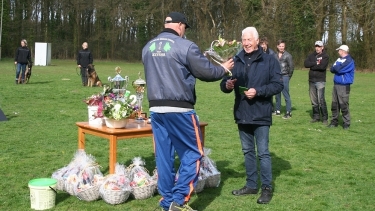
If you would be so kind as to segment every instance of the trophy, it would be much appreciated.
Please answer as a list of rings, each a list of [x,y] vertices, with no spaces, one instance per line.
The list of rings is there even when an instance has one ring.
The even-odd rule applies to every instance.
[[[144,119],[142,115],[142,106],[144,91],[145,91],[146,81],[140,78],[141,74],[140,71],[138,74],[139,78],[132,83],[133,87],[134,88],[136,93],[137,111],[137,119],[135,120],[143,121]]]
[[[118,94],[124,96],[126,92],[128,83],[129,82],[129,78],[130,77],[126,76],[124,78],[120,75],[121,71],[121,69],[118,65],[115,69],[116,73],[117,73],[115,77],[114,78],[108,77],[108,81],[110,82],[110,89],[111,87],[113,92]]]

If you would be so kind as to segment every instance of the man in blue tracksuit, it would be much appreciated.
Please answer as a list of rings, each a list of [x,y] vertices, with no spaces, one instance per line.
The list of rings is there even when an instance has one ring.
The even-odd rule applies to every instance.
[[[147,95],[149,101],[151,121],[155,144],[156,163],[158,174],[158,190],[162,197],[160,201],[160,206],[165,210],[173,211],[178,210],[193,210],[187,204],[191,194],[197,182],[200,166],[200,161],[203,155],[202,137],[198,121],[194,107],[196,101],[195,86],[196,78],[205,81],[215,81],[219,80],[226,74],[227,70],[233,68],[233,60],[231,59],[220,66],[214,66],[200,51],[197,45],[191,41],[184,39],[185,29],[190,27],[187,23],[184,15],[177,12],[171,12],[165,19],[164,30],[156,37],[147,43],[143,49],[142,56],[147,86],[148,86]],[[174,169],[175,151],[180,158],[180,166],[178,172],[179,176],[175,185],[175,173]]]
[[[349,103],[350,85],[354,82],[355,63],[353,59],[349,53],[349,47],[346,45],[341,45],[337,50],[340,57],[337,59],[331,68],[330,71],[335,74],[333,79],[334,85],[332,95],[332,102],[331,109],[332,115],[331,122],[327,127],[338,127],[338,119],[339,111],[341,110],[343,122],[343,129],[347,130],[350,126],[350,116]]]

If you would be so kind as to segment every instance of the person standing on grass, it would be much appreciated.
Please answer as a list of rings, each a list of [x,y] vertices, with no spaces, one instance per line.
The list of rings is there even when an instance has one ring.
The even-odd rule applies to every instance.
[[[190,27],[187,22],[185,15],[178,12],[170,12],[166,18],[164,24],[164,29],[158,36],[154,38],[145,45],[142,51],[142,58],[148,90],[147,95],[149,103],[152,129],[154,136],[157,173],[158,173],[158,190],[162,197],[160,204],[163,210],[175,211],[186,210],[184,211],[194,210],[186,203],[190,200],[190,196],[197,182],[200,166],[200,162],[203,155],[202,136],[199,124],[194,107],[196,100],[195,84],[197,78],[204,81],[216,81],[221,79],[228,71],[233,68],[233,60],[231,59],[219,66],[213,65],[200,51],[198,46],[190,40],[184,39],[185,30]],[[175,173],[174,169],[175,155],[176,151],[180,161],[180,167],[178,171],[179,177],[175,184]]]
[[[86,69],[89,64],[93,64],[93,57],[90,50],[88,48],[88,43],[86,42],[85,41],[82,45],[82,50],[79,51],[77,57],[77,64],[80,69],[80,71],[82,83],[83,86],[87,86],[88,81],[88,77],[86,71]]]
[[[258,46],[259,40],[259,36],[255,27],[247,27],[242,32],[242,40],[243,50],[238,53],[234,59],[235,64],[232,72],[233,76],[231,78],[227,77],[223,78],[220,84],[221,91],[225,93],[230,93],[234,90],[235,99],[233,113],[238,129],[245,161],[246,179],[245,186],[237,190],[233,190],[232,194],[236,196],[258,193],[258,177],[260,176],[261,186],[261,196],[257,199],[257,203],[264,204],[269,203],[273,197],[272,184],[272,172],[271,157],[268,146],[269,144],[269,130],[272,123],[272,96],[279,93],[283,90],[283,85],[280,70],[280,66],[276,58],[268,54],[264,53],[262,48]],[[258,157],[260,168],[260,175],[258,175],[257,159]]]
[[[290,95],[289,90],[289,83],[294,71],[294,66],[292,58],[292,55],[285,50],[286,44],[284,40],[278,40],[277,43],[277,50],[278,48],[277,56],[281,69],[282,78],[284,87],[282,91],[282,93],[284,97],[286,105],[286,112],[284,116],[283,115],[283,119],[290,119],[292,116],[291,110],[292,108]],[[275,115],[280,116],[281,114],[280,109],[281,111],[281,93],[280,93],[276,95],[276,110]]]
[[[16,68],[16,74],[15,83],[18,84],[23,84],[25,81],[25,75],[26,67],[28,63],[32,63],[31,55],[31,51],[28,49],[27,45],[27,41],[24,39],[22,39],[21,42],[21,46],[17,48],[15,55],[14,64],[17,65]],[[21,81],[18,80],[21,79]],[[20,76],[21,73],[21,78]]]
[[[324,48],[323,41],[315,41],[315,51],[309,55],[304,61],[304,65],[306,68],[310,68],[309,73],[308,79],[309,83],[309,94],[312,106],[312,120],[309,122],[313,123],[322,121],[326,126],[328,123],[328,114],[326,102],[325,97],[325,93],[326,71],[329,61],[329,57]]]
[[[270,47],[269,49],[268,41],[267,37],[263,37],[261,38],[259,43],[263,50],[263,52],[273,56],[276,58],[277,58],[277,56],[275,52],[276,51],[273,51]],[[276,114],[275,111],[274,102],[273,104],[274,100],[273,101],[274,97],[272,97],[272,114]]]
[[[334,83],[332,94],[332,101],[331,108],[332,116],[331,121],[328,127],[338,127],[338,118],[340,110],[342,115],[343,125],[343,129],[347,130],[350,126],[350,117],[349,102],[350,86],[354,80],[355,67],[355,63],[353,59],[349,53],[349,47],[346,45],[342,45],[336,49],[338,51],[339,57],[332,66],[329,70],[334,74],[335,74],[333,79]]]

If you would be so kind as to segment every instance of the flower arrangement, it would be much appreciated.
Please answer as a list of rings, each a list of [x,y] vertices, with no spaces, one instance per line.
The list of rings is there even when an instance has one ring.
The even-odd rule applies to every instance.
[[[110,119],[120,120],[121,119],[128,118],[134,114],[138,107],[135,105],[128,99],[130,93],[128,90],[124,93],[114,92],[112,88],[104,87],[104,91],[98,94],[94,94],[91,96],[83,100],[88,106],[98,106],[98,110],[94,116],[95,118],[99,118],[106,117]]]
[[[125,95],[120,93],[114,93],[111,88],[106,88],[103,94],[103,115],[108,118],[118,120],[126,118],[129,118],[137,109],[137,107],[133,104],[131,102],[128,98],[129,93],[131,92],[126,92]]]
[[[230,41],[225,39],[220,36],[219,36],[218,40],[216,40],[212,41],[211,46],[208,50],[204,52],[204,54],[209,60],[215,64],[220,65],[224,62],[235,56],[241,48],[241,42],[239,42],[235,40]],[[228,74],[231,75],[231,73],[228,69]]]

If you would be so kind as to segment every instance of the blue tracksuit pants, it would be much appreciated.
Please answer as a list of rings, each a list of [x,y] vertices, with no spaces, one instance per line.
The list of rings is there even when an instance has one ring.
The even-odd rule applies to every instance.
[[[172,202],[174,201],[182,205],[190,199],[190,196],[197,182],[200,166],[200,161],[203,155],[202,137],[195,110],[182,113],[159,113],[151,112],[151,121],[155,144],[156,165],[158,174],[158,191],[163,197],[160,201],[160,205],[167,210]],[[179,177],[175,184],[175,153],[176,151],[180,161],[180,166],[178,170]]]

